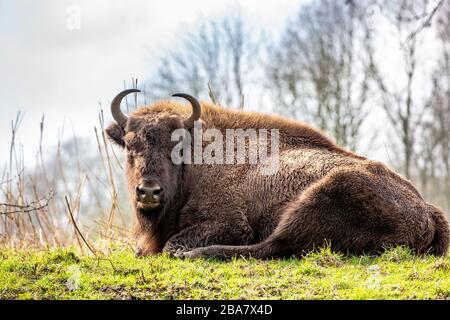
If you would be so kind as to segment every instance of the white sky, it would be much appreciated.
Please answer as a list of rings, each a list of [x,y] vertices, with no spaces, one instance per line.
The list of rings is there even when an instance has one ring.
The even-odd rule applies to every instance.
[[[56,1],[46,0],[0,0],[0,156],[0,169],[7,160],[10,140],[10,123],[19,110],[26,113],[17,140],[24,145],[26,162],[33,163],[39,138],[39,124],[43,113],[46,118],[45,144],[49,146],[57,141],[58,133],[64,122],[70,126],[72,120],[77,134],[90,134],[98,121],[99,100],[106,108],[114,95],[123,88],[123,81],[134,77],[143,81],[148,78],[158,62],[157,57],[167,47],[176,46],[176,36],[203,17],[218,15],[239,5],[243,14],[259,27],[270,26],[270,30],[281,29],[286,18],[298,10],[301,0],[279,0],[275,1],[247,0],[242,1],[230,0],[212,1],[205,0],[175,1],[118,0],[114,1],[104,0],[60,0]],[[80,29],[69,28],[73,11],[80,11]],[[65,136],[72,136],[69,129]]]

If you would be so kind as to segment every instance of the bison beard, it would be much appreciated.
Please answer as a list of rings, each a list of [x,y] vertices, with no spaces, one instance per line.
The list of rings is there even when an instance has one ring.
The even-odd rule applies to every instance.
[[[111,108],[116,123],[107,128],[107,133],[113,142],[127,150],[127,178],[131,196],[134,201],[137,217],[137,255],[155,254],[164,251],[176,256],[189,258],[212,257],[227,259],[237,256],[255,257],[261,259],[296,256],[328,243],[333,250],[356,254],[363,253],[378,253],[388,247],[400,245],[408,246],[418,254],[427,253],[446,255],[449,245],[449,224],[443,212],[425,201],[411,184],[381,163],[369,160],[339,148],[318,131],[303,123],[268,115],[225,109],[208,104],[199,104],[195,98],[185,94],[175,95],[189,100],[191,107],[173,102],[162,102],[137,110],[128,117],[120,111],[120,100],[128,94],[139,90],[122,91],[113,101]],[[225,134],[227,129],[278,129],[280,138],[279,168],[274,175],[267,176],[261,175],[259,165],[242,164],[226,165],[172,164],[170,155],[175,142],[171,141],[171,133],[177,129],[191,130],[194,122],[200,118],[205,128],[216,128]]]

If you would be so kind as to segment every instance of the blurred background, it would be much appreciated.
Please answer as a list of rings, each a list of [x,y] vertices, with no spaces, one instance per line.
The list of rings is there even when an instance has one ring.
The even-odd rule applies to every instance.
[[[13,246],[67,245],[80,240],[80,233],[86,238],[126,239],[132,221],[123,172],[121,152],[110,145],[103,135],[104,126],[110,124],[109,103],[122,88],[137,87],[144,92],[136,97],[129,97],[124,106],[128,112],[137,106],[168,98],[175,91],[187,92],[204,100],[212,100],[224,107],[272,113],[307,122],[320,129],[340,145],[373,159],[381,160],[415,184],[427,200],[450,212],[450,0],[295,0],[262,1],[250,0],[230,0],[152,1],[136,0],[98,1],[0,0],[0,127],[0,243]]]

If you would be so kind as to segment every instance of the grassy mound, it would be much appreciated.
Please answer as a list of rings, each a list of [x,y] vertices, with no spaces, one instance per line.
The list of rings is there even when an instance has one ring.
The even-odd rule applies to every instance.
[[[163,255],[136,259],[130,249],[117,247],[108,254],[99,256],[83,255],[78,249],[18,250],[0,248],[0,299],[450,299],[450,258],[438,258],[431,256],[417,257],[404,248],[391,249],[379,257],[359,256],[347,257],[333,253],[328,248],[312,253],[301,259],[263,261],[238,259],[228,262],[209,260],[179,260]]]

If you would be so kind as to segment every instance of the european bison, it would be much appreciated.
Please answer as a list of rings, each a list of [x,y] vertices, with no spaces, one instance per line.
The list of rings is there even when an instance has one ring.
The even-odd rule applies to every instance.
[[[442,211],[424,200],[414,186],[381,163],[367,159],[338,147],[318,131],[303,123],[274,116],[221,108],[211,104],[199,103],[194,97],[184,94],[173,95],[189,100],[191,106],[167,101],[138,109],[128,117],[120,111],[120,102],[127,94],[140,91],[133,89],[120,92],[112,102],[111,111],[116,122],[106,129],[109,138],[127,151],[126,174],[137,217],[137,256],[166,252],[179,257],[214,257],[226,259],[235,256],[262,258],[289,257],[328,244],[335,250],[353,254],[378,253],[387,247],[402,245],[409,247],[419,254],[426,253],[446,255],[449,245],[449,224]],[[173,151],[180,142],[173,140],[172,133],[183,129],[193,131],[194,123],[201,123],[203,129],[216,128],[224,139],[228,129],[278,129],[279,146],[276,170],[271,174],[262,174],[261,163],[208,164],[185,161],[177,163],[173,159]],[[258,139],[252,147],[246,138],[245,149],[269,147]],[[204,149],[207,144],[203,141],[200,147]],[[191,153],[186,159],[193,159]]]

